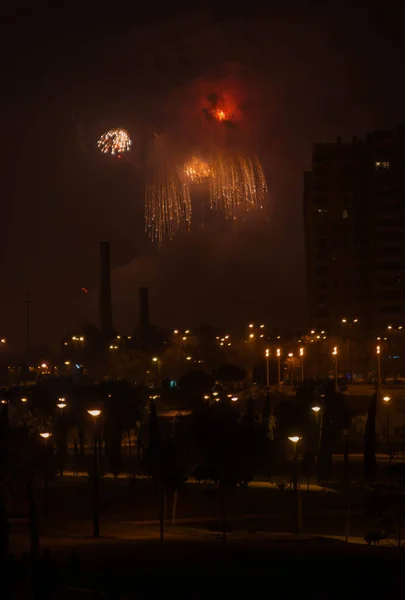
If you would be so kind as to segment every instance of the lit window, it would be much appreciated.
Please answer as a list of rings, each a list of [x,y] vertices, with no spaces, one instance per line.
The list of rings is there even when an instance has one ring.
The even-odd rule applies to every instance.
[[[391,163],[388,161],[376,161],[375,164],[375,169],[378,170],[386,170],[390,168],[391,167]]]
[[[343,219],[347,219],[348,217],[348,211],[349,210],[346,209],[342,210],[342,217]]]

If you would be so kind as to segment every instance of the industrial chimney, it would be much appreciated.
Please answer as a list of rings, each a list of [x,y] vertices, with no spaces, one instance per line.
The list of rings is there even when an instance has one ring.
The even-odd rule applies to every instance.
[[[148,346],[149,324],[149,302],[148,287],[140,287],[139,290],[139,330],[142,350],[146,351]]]
[[[99,305],[99,315],[100,329],[102,336],[106,339],[110,339],[113,334],[112,313],[111,288],[110,263],[110,244],[106,241],[100,241],[100,282]]]

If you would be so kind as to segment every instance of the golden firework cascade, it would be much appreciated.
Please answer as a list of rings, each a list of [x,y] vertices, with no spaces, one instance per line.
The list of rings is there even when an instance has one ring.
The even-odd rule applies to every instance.
[[[105,154],[110,154],[113,156],[119,156],[124,153],[129,151],[132,143],[128,133],[126,129],[120,128],[115,128],[106,132],[101,136],[97,142],[97,145],[101,152]]]
[[[190,160],[185,163],[184,168],[184,174],[190,183],[199,184],[206,182],[212,175],[212,169],[211,165],[207,162],[197,157],[193,156]]]
[[[161,167],[156,170],[152,181],[146,184],[145,195],[145,220],[146,230],[153,241],[157,241],[160,245],[165,237],[171,239],[178,230],[184,227],[189,229],[191,221],[191,202],[189,188],[185,178],[180,176],[175,168],[168,167],[164,168]]]
[[[240,154],[220,153],[212,162],[212,176],[209,181],[210,189],[210,199],[211,207],[225,212],[227,216],[234,217],[239,209],[247,211],[263,207],[263,203],[267,192],[267,185],[265,177],[260,161],[255,155],[251,156]]]

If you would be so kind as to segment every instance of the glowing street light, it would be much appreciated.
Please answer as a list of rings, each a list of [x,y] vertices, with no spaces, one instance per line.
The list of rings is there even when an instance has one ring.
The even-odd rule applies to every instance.
[[[278,385],[280,385],[281,375],[281,350],[279,347],[276,351],[278,368]]]
[[[159,358],[157,357],[153,357],[152,360],[154,362],[157,364],[158,371],[158,375],[159,383],[160,385],[161,379],[161,362]]]
[[[332,355],[334,357],[335,377],[335,388],[336,394],[338,391],[338,349],[336,346],[333,348]]]
[[[312,406],[311,408],[312,410],[315,414],[315,418],[316,424],[318,421],[318,415],[321,409],[321,407],[319,406]]]
[[[231,396],[231,401],[234,402],[238,401],[238,397],[234,396],[232,398]]]
[[[86,411],[94,418],[94,455],[93,462],[94,460],[93,489],[93,537],[98,539],[99,535],[99,497],[98,464],[98,450],[97,427],[97,419],[101,414],[101,410],[97,409],[90,409]]]
[[[21,397],[21,402],[24,403],[25,403],[29,400],[28,399],[27,397],[23,397],[22,399]]]
[[[40,436],[45,440],[45,462],[44,485],[44,514],[46,518],[48,515],[48,441],[52,434],[49,432],[40,432]]]
[[[88,414],[92,416],[93,418],[97,419],[101,414],[101,410],[95,409],[89,409],[88,411],[87,409]]]
[[[390,446],[390,433],[389,412],[389,404],[391,400],[391,396],[385,396],[384,395],[383,400],[386,406],[386,438],[387,450],[387,454],[389,458],[389,464],[391,464],[392,460],[392,456]]]
[[[268,349],[267,348],[265,352],[266,362],[266,379],[267,391],[269,388],[269,364],[270,350]]]
[[[377,363],[377,381],[379,388],[381,384],[381,349],[380,345],[377,345],[376,347]]]
[[[304,349],[302,346],[299,350],[299,354],[301,358],[301,372],[302,384],[304,381]]]

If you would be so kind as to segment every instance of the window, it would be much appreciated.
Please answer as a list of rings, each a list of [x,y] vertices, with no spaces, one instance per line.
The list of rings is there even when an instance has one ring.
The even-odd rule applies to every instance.
[[[375,164],[375,169],[378,170],[386,170],[390,169],[391,165],[392,164],[388,161],[376,161]]]
[[[342,212],[342,217],[343,219],[347,219],[348,217],[348,211],[347,209],[343,209]]]

